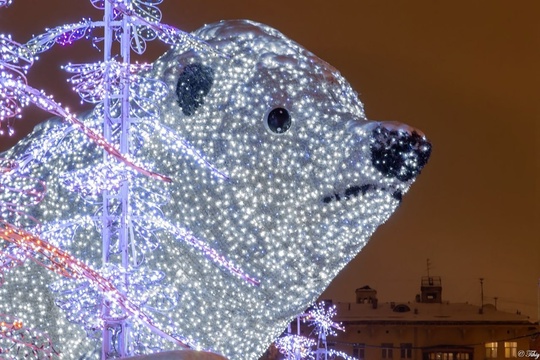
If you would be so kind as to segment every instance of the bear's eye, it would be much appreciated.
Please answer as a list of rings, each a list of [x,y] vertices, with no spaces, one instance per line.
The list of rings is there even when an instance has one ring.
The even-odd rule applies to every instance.
[[[198,107],[204,104],[204,99],[209,92],[213,84],[214,78],[214,73],[213,69],[200,63],[194,63],[185,66],[183,71],[180,75],[177,83],[176,92],[178,103],[181,108],[184,115],[189,116],[193,115]]]
[[[291,117],[288,111],[289,110],[279,107],[275,108],[269,112],[266,119],[268,128],[274,133],[278,134],[282,134],[286,132],[290,127],[292,122]]]

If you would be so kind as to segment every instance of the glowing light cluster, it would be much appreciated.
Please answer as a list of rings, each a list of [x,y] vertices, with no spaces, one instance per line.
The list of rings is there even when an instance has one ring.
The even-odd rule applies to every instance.
[[[331,359],[335,359],[354,360],[358,360],[358,359],[345,353],[341,351],[337,351],[333,349],[329,349],[331,350],[328,350],[328,358]]]
[[[126,61],[106,59],[100,64],[70,66],[75,75],[73,83],[85,101],[98,102],[95,111],[83,118],[85,128],[94,131],[109,126],[103,138],[125,158],[151,171],[128,172],[97,151],[98,145],[70,123],[50,122],[37,127],[33,134],[4,155],[19,160],[18,174],[47,181],[47,195],[31,213],[43,225],[27,232],[68,253],[96,273],[72,280],[60,280],[38,266],[14,266],[0,289],[0,310],[14,314],[35,328],[46,329],[66,358],[97,357],[100,325],[112,344],[104,357],[124,356],[118,351],[126,333],[130,334],[126,347],[131,354],[151,353],[176,346],[167,336],[193,346],[213,350],[233,360],[256,360],[294,317],[309,306],[365,244],[372,232],[393,213],[423,164],[414,160],[426,139],[415,140],[418,146],[391,151],[405,153],[391,165],[399,173],[400,158],[407,159],[408,179],[398,179],[372,159],[373,124],[366,119],[358,96],[338,71],[272,28],[248,21],[231,21],[206,26],[190,35],[158,23],[160,15],[152,9],[161,1],[93,0],[94,7],[115,9],[105,20],[116,23],[107,35],[138,52],[145,48],[143,43],[155,32],[157,38],[177,45],[149,68],[134,68]],[[88,35],[90,22],[55,30],[32,44],[32,52],[54,46],[64,34]],[[271,131],[267,117],[276,108],[290,117],[286,130],[278,134]],[[123,102],[102,91],[106,69],[111,69]],[[174,93],[180,78],[189,85],[180,102]],[[134,91],[141,93],[140,106],[128,99]],[[130,76],[140,76],[140,82],[125,83]],[[148,323],[164,331],[156,333]],[[127,27],[120,32],[119,20]],[[153,177],[142,174],[166,174]],[[406,139],[408,131],[399,132]]]
[[[46,187],[44,182],[35,178],[18,174],[16,170],[18,169],[19,165],[16,161],[0,158],[0,192],[4,194],[3,199],[0,199],[0,219],[7,219],[16,224],[20,224],[24,223],[28,225],[28,220],[35,225],[38,221],[28,213],[28,208],[36,205],[44,199]]]
[[[313,349],[313,354],[316,360],[325,360],[339,358],[343,358],[346,360],[358,360],[355,358],[349,356],[342,352],[335,351],[334,349],[328,349],[327,336],[336,336],[337,334],[335,330],[345,331],[345,330],[341,323],[333,322],[333,318],[337,313],[336,306],[332,304],[330,306],[324,302],[318,302],[306,314],[303,320],[309,322],[309,325],[314,327],[314,331],[318,338],[316,349]]]
[[[313,359],[313,351],[312,349],[316,344],[315,340],[303,336],[297,335],[293,335],[289,334],[282,337],[276,340],[275,344],[277,348],[281,353],[285,355],[286,359],[291,360],[309,359]]]
[[[43,92],[36,89],[28,85],[25,75],[24,75],[33,62],[33,58],[27,57],[29,46],[23,46],[7,37],[0,35],[0,134],[3,133],[3,125],[5,121],[9,135],[13,134],[12,124],[9,120],[20,115],[23,107],[31,103],[52,114],[63,118],[68,122],[75,125],[93,141],[110,154],[130,167],[146,175],[158,178],[164,181],[171,181],[168,177],[163,176],[147,170],[129,160],[101,136],[90,129],[68,111]],[[148,112],[153,108],[150,104]]]
[[[317,303],[309,310],[304,318],[305,323],[307,320],[310,324],[310,326],[314,326],[316,334],[325,336],[336,336],[337,334],[335,330],[345,331],[342,325],[343,324],[334,322],[333,319],[337,313],[336,306],[334,305],[326,305],[324,301]]]
[[[17,246],[17,248],[22,249],[26,255],[39,265],[60,275],[67,278],[78,279],[83,279],[88,282],[97,289],[99,294],[123,309],[129,315],[147,327],[154,333],[161,337],[169,340],[183,347],[188,347],[183,341],[174,337],[156,326],[151,318],[141,310],[139,306],[129,299],[113,285],[111,281],[82,262],[59,248],[21,229],[19,229],[6,222],[0,221],[0,238]],[[99,328],[103,327],[103,324],[98,322],[93,324]],[[117,274],[112,273],[111,278],[122,278]],[[94,293],[93,299],[100,299]],[[158,279],[154,278],[153,283]],[[78,298],[80,293],[76,293]],[[96,321],[94,313],[94,319],[92,320]],[[139,297],[138,301],[142,301]]]
[[[25,327],[21,320],[13,319],[5,314],[0,314],[0,351],[3,359],[31,358],[42,359],[50,359],[55,358],[58,354],[52,345],[49,338],[41,333],[29,328]]]
[[[32,59],[21,54],[21,45],[15,42],[8,36],[0,34],[0,134],[4,133],[3,127],[7,127],[9,135],[13,134],[12,124],[9,120],[16,117],[19,117],[23,107],[29,104],[29,99],[24,95],[24,91],[20,89],[26,85],[25,73],[32,63]]]
[[[287,359],[294,360],[310,359],[321,360],[335,359],[356,360],[357,359],[339,351],[332,349],[328,349],[327,336],[337,336],[335,330],[346,331],[341,323],[336,323],[333,319],[337,312],[335,305],[328,305],[324,302],[320,302],[315,304],[305,313],[297,317],[298,335],[291,335],[289,327],[289,333],[277,339],[274,343],[280,352],[284,354]],[[314,328],[313,332],[317,336],[317,340],[306,337],[300,335],[300,318]]]
[[[0,8],[2,7],[9,6],[12,2],[12,0],[0,0]]]

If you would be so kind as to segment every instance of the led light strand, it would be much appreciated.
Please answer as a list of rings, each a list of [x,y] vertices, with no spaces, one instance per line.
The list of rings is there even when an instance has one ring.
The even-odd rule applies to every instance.
[[[24,327],[21,320],[13,319],[9,316],[4,314],[0,314],[0,350],[3,358],[8,359],[16,359],[22,357],[26,358],[31,357],[38,359],[51,359],[59,354],[57,353],[48,337],[32,329]]]
[[[287,360],[313,359],[313,355],[312,348],[317,343],[313,339],[298,335],[293,335],[289,334],[279,338],[275,342],[276,348],[283,354],[284,354]]]
[[[165,221],[156,218],[146,221],[151,225],[159,229],[163,229],[174,235],[178,239],[187,243],[199,250],[209,259],[220,266],[225,268],[233,274],[253,285],[258,286],[260,285],[260,280],[248,275],[239,267],[210,247],[204,242],[196,238],[188,231],[175,226]],[[155,224],[151,223],[156,220],[160,222]]]
[[[157,37],[163,42],[167,44],[174,45],[182,44],[197,50],[202,50],[215,55],[223,55],[200,39],[197,38],[188,33],[169,25],[161,24],[161,13],[155,5],[161,3],[161,1],[150,1],[136,0],[128,1],[128,6],[124,0],[105,0],[114,5],[115,9],[131,19],[132,23],[139,26],[142,30],[138,28],[133,33],[132,50],[139,54],[143,53],[146,48],[145,44],[147,40],[153,40]],[[132,9],[135,3],[135,10]]]
[[[419,136],[412,141],[408,130],[368,122],[355,92],[337,70],[269,27],[247,21],[231,21],[207,26],[192,34],[217,48],[214,52],[206,50],[190,51],[189,45],[177,45],[140,75],[131,72],[129,62],[113,56],[95,67],[83,65],[73,79],[89,70],[90,88],[73,83],[89,101],[101,99],[100,86],[107,83],[107,67],[114,68],[111,58],[118,60],[119,78],[111,71],[111,88],[140,96],[136,101],[112,99],[97,104],[93,113],[84,117],[85,124],[96,133],[106,118],[111,133],[103,136],[110,145],[121,143],[121,116],[126,115],[131,125],[122,155],[142,166],[175,179],[171,184],[145,177],[95,152],[96,146],[72,126],[53,121],[37,127],[34,133],[8,154],[19,159],[21,174],[46,178],[49,194],[33,213],[43,224],[41,230],[32,232],[81,259],[107,279],[129,299],[142,299],[135,304],[153,316],[156,325],[178,338],[185,337],[207,349],[214,349],[232,360],[255,360],[282,331],[288,319],[306,308],[365,244],[373,231],[391,215],[425,163],[428,144]],[[84,279],[55,281],[46,275],[19,265],[11,270],[0,293],[7,312],[22,315],[25,322],[51,331],[68,358],[78,358],[96,351],[94,325],[109,321],[113,343],[105,357],[118,357],[119,340],[125,332],[118,325],[126,317],[132,337],[126,349],[136,355],[172,348],[148,331],[113,302],[105,307],[110,316],[100,317],[100,291]],[[143,31],[132,1],[125,0],[121,5],[127,9],[112,11],[109,42],[121,40],[120,23],[126,25],[125,44],[131,49],[134,32]],[[275,134],[267,121],[276,108],[290,115],[291,126],[283,133]],[[127,266],[120,266],[120,221],[125,225]],[[129,185],[129,210],[123,219],[120,195],[126,181]],[[161,99],[156,96],[160,86],[146,80],[162,80],[167,89],[181,89]],[[94,241],[104,229],[109,234],[103,246]],[[114,8],[118,1],[93,1],[100,6]],[[103,256],[112,262],[102,265],[102,246],[112,249]],[[61,302],[65,312],[50,307],[54,301]],[[105,191],[110,198],[105,201],[98,192]],[[20,294],[21,288],[38,300]],[[184,87],[192,79],[195,87]],[[167,285],[176,291],[166,292]]]
[[[315,327],[315,333],[319,335],[330,336],[337,336],[336,330],[344,331],[342,324],[333,321],[333,317],[335,317],[337,313],[336,305],[328,305],[324,302],[319,302],[314,305],[304,316],[304,322],[309,322],[309,325]]]
[[[88,19],[84,19],[77,23],[63,25],[50,29],[46,29],[45,33],[35,36],[25,44],[24,49],[33,56],[51,49],[56,44],[65,45],[69,45],[78,40],[85,38],[94,27],[99,24]]]
[[[337,336],[336,330],[345,331],[341,323],[336,323],[333,319],[337,312],[335,305],[328,305],[324,302],[320,302],[314,304],[305,314],[301,314],[297,319],[298,332],[300,333],[300,318],[302,318],[304,323],[309,323],[309,326],[314,326],[314,332],[318,338],[316,340],[299,335],[287,334],[279,338],[274,342],[279,351],[285,355],[287,359],[294,360],[308,359],[323,360],[331,360],[341,358],[345,360],[358,360],[354,357],[352,357],[343,352],[332,349],[328,349],[326,336]]]
[[[335,350],[336,349],[331,349],[329,350],[328,351],[329,359],[335,359],[354,360],[358,360],[357,358],[349,355],[344,352]]]
[[[333,359],[340,356],[346,360],[358,360],[353,357],[348,356],[342,352],[338,352],[332,349],[328,350],[327,336],[337,336],[336,330],[345,331],[345,330],[341,323],[336,323],[333,319],[337,313],[336,305],[328,305],[324,301],[315,304],[304,316],[304,322],[309,322],[309,325],[314,327],[314,333],[318,336],[317,343],[317,348],[312,351],[316,360],[324,360]]]
[[[85,125],[68,111],[43,92],[36,89],[28,85],[24,74],[29,66],[32,64],[31,60],[23,56],[22,46],[8,38],[0,36],[0,73],[0,122],[20,114],[22,107],[32,103],[51,114],[59,116],[77,127],[98,145],[110,154],[128,166],[145,175],[165,181],[170,183],[171,179],[163,175],[149,171],[135,164],[129,160],[101,136],[97,134]],[[24,62],[26,65],[16,65],[20,61]],[[23,106],[17,106],[18,101]]]
[[[32,177],[20,175],[17,171],[19,166],[16,161],[0,158],[0,193],[4,194],[3,199],[0,199],[0,219],[11,219],[16,223],[22,223],[22,218],[26,218],[32,224],[36,225],[39,221],[29,214],[27,208],[36,205],[42,201],[45,195],[46,189],[45,183],[41,180]]]
[[[26,83],[25,73],[31,65],[33,60],[26,56],[22,55],[20,50],[21,46],[12,40],[11,37],[0,34],[0,134],[4,134],[3,125],[5,121],[9,136],[13,135],[12,118],[20,117],[21,112],[23,107],[29,104],[29,100],[24,97],[20,97],[20,92],[15,86],[20,83]]]
[[[138,321],[142,322],[150,331],[184,348],[190,348],[183,340],[176,338],[158,327],[154,324],[152,319],[135,304],[117,289],[112,282],[79,260],[48,242],[10,224],[0,220],[0,238],[13,244],[23,249],[34,262],[66,278],[79,279],[83,277],[91,282],[99,291],[99,293],[106,297],[116,305],[122,308],[128,314]]]

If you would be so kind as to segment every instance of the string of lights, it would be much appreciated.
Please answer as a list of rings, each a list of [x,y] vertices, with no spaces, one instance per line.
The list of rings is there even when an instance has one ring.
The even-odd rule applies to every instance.
[[[87,136],[111,155],[128,166],[146,175],[170,182],[170,178],[147,170],[135,164],[120,153],[115,147],[110,144],[102,137],[89,128],[81,121],[71,114],[68,109],[64,108],[50,97],[46,95],[44,91],[40,91],[28,85],[25,74],[33,63],[33,59],[26,56],[27,48],[3,35],[0,35],[0,131],[2,131],[2,124],[6,121],[8,133],[13,135],[13,128],[8,120],[15,117],[19,117],[23,107],[33,104],[53,115],[56,115],[64,119],[69,123],[74,125]]]
[[[0,219],[10,219],[13,223],[18,224],[34,225],[39,222],[28,212],[28,208],[36,205],[42,201],[46,192],[46,186],[44,181],[28,176],[22,176],[16,172],[19,166],[16,161],[0,158],[0,192],[6,195],[0,201]]]
[[[35,37],[24,46],[14,42],[3,36],[0,40],[2,57],[0,79],[0,121],[20,116],[22,105],[33,103],[51,113],[62,117],[79,129],[108,153],[130,167],[146,175],[167,181],[170,179],[135,165],[124,156],[130,154],[122,148],[122,139],[120,143],[120,150],[109,144],[110,135],[105,134],[106,140],[70,114],[67,109],[63,109],[42,91],[37,91],[28,85],[24,74],[33,62],[31,56],[49,49],[55,44],[67,45],[82,38],[88,38],[92,28],[102,24],[84,20],[79,23],[48,29],[46,33]],[[97,314],[92,314],[94,324],[97,328],[104,329],[104,343],[103,358],[117,354],[124,356],[132,352],[133,345],[121,340],[114,344],[115,349],[111,349],[110,336],[114,338],[117,334],[109,335],[109,341],[105,340],[105,331],[116,323],[123,323],[123,320],[114,320],[114,305],[138,322],[143,322],[154,334],[185,347],[183,342],[156,327],[149,318],[125,297],[126,289],[120,292],[102,276],[58,248],[2,220],[2,238],[24,249],[27,256],[30,249],[26,247],[32,242],[31,248],[41,257],[30,256],[35,262],[68,278],[78,278],[82,272],[86,281],[90,281],[98,291],[90,296],[94,299],[105,298],[102,313],[102,323],[94,321]],[[111,119],[119,114],[126,119],[139,114],[125,115],[132,112],[121,100],[126,88],[137,94],[145,94],[144,88],[152,92],[153,97],[163,97],[164,91],[159,82],[137,78],[135,74],[142,70],[145,66],[131,65],[125,61],[127,57],[123,48],[124,63],[119,65],[112,59],[102,63],[81,65],[69,65],[65,69],[76,74],[70,81],[75,85],[74,90],[80,95],[83,101],[94,102],[105,102],[104,114],[106,118]],[[98,193],[105,193],[124,187],[127,181],[126,171],[117,167],[113,173],[119,174],[117,185],[108,178],[101,177],[97,182],[102,184],[87,186],[90,177],[85,172],[86,177],[77,176],[64,180],[69,190],[81,192],[83,197]],[[128,91],[129,100],[135,103],[134,107],[146,115],[157,116],[153,101],[148,98],[131,96]],[[135,14],[139,13],[144,17],[136,17],[140,20],[144,19],[159,20],[155,7],[142,8],[140,3],[135,1]],[[66,300],[68,291],[62,291],[56,285],[56,291],[63,294],[63,310],[75,308],[73,304],[77,295],[72,293],[71,299]],[[145,36],[152,32],[135,30],[136,37],[132,44],[138,44],[137,48],[141,54],[140,40],[152,40],[156,36]],[[120,18],[121,14],[128,15],[128,8],[123,7],[117,12],[111,12],[110,2],[103,2],[103,9],[107,8],[116,18]],[[14,214],[19,212],[13,206],[21,204],[20,200],[15,202],[4,202],[2,207]],[[114,272],[110,275],[117,279],[128,279],[127,269],[124,265],[124,271]],[[66,266],[78,268],[76,272],[79,276],[74,277],[66,270]],[[112,163],[106,161],[105,166],[108,170],[112,170]],[[125,32],[128,25],[124,21],[120,31]],[[116,97],[120,99],[116,104],[107,100]],[[81,225],[76,222],[66,226],[71,227]],[[152,287],[143,287],[149,294]],[[12,130],[11,123],[7,123],[8,131]],[[125,44],[125,38],[119,37],[120,42]],[[93,6],[101,6],[97,2],[93,1]],[[160,281],[156,279],[152,279],[153,284]],[[48,227],[49,236],[53,227]],[[68,318],[73,319],[73,314],[68,314]],[[20,61],[25,61],[23,66],[19,65]],[[123,328],[122,337],[127,332]],[[209,249],[203,249],[207,254]],[[132,283],[138,282],[133,278]]]
[[[89,269],[82,277],[59,276],[31,262],[10,269],[0,290],[3,312],[14,314],[33,327],[46,330],[65,358],[95,357],[99,346],[102,359],[157,352],[176,347],[178,342],[220,353],[232,360],[257,359],[293,317],[312,303],[342,268],[360,251],[374,230],[392,214],[427,160],[429,145],[421,135],[396,125],[383,132],[384,124],[367,121],[356,93],[337,70],[270,27],[248,21],[232,21],[209,25],[190,35],[160,23],[159,0],[90,0],[93,5],[106,13],[102,21],[86,20],[50,30],[26,43],[31,55],[82,39],[89,39],[94,46],[103,45],[103,61],[93,64],[69,64],[64,67],[71,75],[71,84],[84,102],[96,104],[94,110],[78,117],[86,131],[76,122],[50,121],[37,127],[33,133],[5,155],[18,160],[18,176],[43,179],[47,185],[46,197],[28,213],[41,223],[23,229],[5,221],[6,237],[24,231],[33,237],[27,241],[36,245],[37,238],[67,253]],[[131,53],[142,52],[153,38],[175,46],[152,65],[132,64]],[[74,275],[57,257],[33,257],[64,275]],[[86,136],[91,132],[102,137],[102,146]],[[147,171],[141,171],[120,160],[115,154]],[[97,26],[105,28],[104,35],[95,36]],[[7,194],[0,194],[0,201],[7,203]],[[12,115],[18,109],[7,103]]]
[[[0,221],[0,238],[13,244],[24,251],[27,257],[39,265],[64,277],[71,279],[79,279],[83,278],[91,283],[98,291],[103,296],[125,311],[130,316],[143,324],[154,333],[161,337],[169,340],[184,348],[190,347],[181,340],[176,338],[170,334],[156,326],[151,318],[136,304],[128,298],[108,279],[79,260],[62,250],[46,241],[35,236],[4,221]],[[110,278],[120,278],[119,274],[114,272],[110,274]],[[97,326],[100,328],[104,326],[98,322]],[[96,299],[95,295],[92,299]]]
[[[309,359],[320,360],[336,359],[353,360],[358,360],[341,351],[337,351],[334,349],[328,349],[327,336],[337,336],[336,330],[345,331],[343,325],[332,320],[337,312],[335,305],[329,305],[324,302],[314,303],[306,313],[299,315],[297,326],[299,326],[299,319],[302,318],[303,322],[315,328],[313,331],[317,337],[317,341],[305,336],[291,334],[289,333],[277,339],[274,343],[279,351],[285,355],[286,359],[295,360]]]
[[[59,355],[54,348],[49,338],[45,335],[32,329],[25,327],[21,321],[4,314],[0,314],[0,351],[3,358],[15,359],[18,357],[27,358],[31,356],[40,359],[52,359]]]

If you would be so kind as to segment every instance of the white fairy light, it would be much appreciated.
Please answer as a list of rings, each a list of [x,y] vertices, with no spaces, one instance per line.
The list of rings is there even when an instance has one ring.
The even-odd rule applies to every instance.
[[[305,313],[297,317],[297,327],[298,335],[294,335],[290,333],[291,329],[289,325],[289,333],[275,340],[274,344],[278,350],[286,356],[286,359],[295,360],[309,359],[318,360],[336,360],[340,359],[347,360],[358,360],[357,358],[350,356],[343,352],[332,349],[328,349],[327,336],[337,336],[336,330],[345,331],[341,323],[336,323],[333,319],[337,312],[335,305],[328,305],[324,302],[320,302],[315,304]],[[300,318],[302,318],[304,323],[308,322],[310,326],[315,327],[311,335],[317,335],[317,340],[300,335]]]
[[[334,322],[333,319],[337,313],[336,306],[331,304],[332,305],[326,305],[325,302],[319,302],[314,305],[307,313],[304,317],[304,321],[310,322],[310,326],[314,326],[316,335],[333,336],[337,336],[336,330],[345,331],[341,323]]]
[[[303,336],[290,334],[279,338],[275,342],[276,348],[283,354],[285,355],[286,359],[291,360],[313,359],[313,353],[312,348],[316,344],[315,340]]]
[[[101,328],[105,325],[103,320],[96,317],[94,312],[90,310],[90,320],[85,322],[83,318],[87,313],[88,303],[93,304],[94,311],[100,301],[100,297],[105,297],[111,303],[125,312],[118,312],[115,316],[121,318],[127,314],[132,317],[135,322],[139,322],[159,337],[170,341],[182,347],[188,347],[183,340],[175,337],[155,325],[154,320],[143,311],[141,306],[149,301],[148,297],[141,299],[140,294],[124,294],[128,289],[119,290],[119,287],[126,284],[115,285],[108,278],[117,280],[123,277],[122,270],[111,268],[113,272],[106,272],[107,278],[82,262],[54,245],[23,230],[19,229],[4,221],[0,221],[0,239],[16,245],[18,249],[23,249],[26,255],[36,263],[64,277],[84,281],[94,288],[98,292],[90,295],[90,300],[81,293],[85,286],[75,283],[76,290],[64,289],[75,284],[71,283],[60,287],[54,285],[51,288],[53,292],[76,293],[76,300],[69,296],[58,297],[58,306],[66,311],[68,318],[73,322],[83,322],[87,327],[90,323],[90,329]],[[165,294],[167,289],[152,291],[157,281],[164,277],[158,274],[153,276],[149,271],[140,271],[141,276],[135,276],[131,278],[134,288],[139,288],[143,294],[150,289],[153,296],[161,293]],[[142,282],[151,282],[142,286],[137,286],[142,276]],[[73,306],[81,303],[85,305],[77,307],[76,311],[72,311]],[[127,296],[137,298],[137,304]],[[172,297],[166,295],[167,302]],[[154,297],[152,304],[157,301]],[[168,305],[174,306],[174,302]]]
[[[101,289],[85,280],[65,281],[32,264],[12,268],[0,290],[1,310],[15,315],[33,328],[46,330],[65,358],[95,357],[101,327],[112,328],[112,356],[121,356],[114,341],[123,334],[113,323],[123,321],[131,336],[125,347],[132,354],[151,353],[176,346],[167,337],[224,354],[230,359],[257,359],[288,322],[316,299],[339,271],[360,251],[374,230],[392,214],[427,160],[430,148],[424,136],[404,127],[393,127],[367,121],[357,95],[337,70],[271,28],[247,21],[212,24],[190,35],[159,23],[161,15],[154,9],[162,0],[147,1],[91,0],[96,8],[115,7],[114,21],[131,20],[128,44],[135,52],[143,51],[145,41],[155,38],[179,45],[137,75],[128,62],[116,63],[111,58],[98,64],[69,65],[66,69],[76,74],[72,81],[84,101],[99,102],[92,114],[84,116],[84,128],[99,133],[106,118],[111,128],[102,141],[90,140],[77,124],[50,122],[43,125],[4,156],[19,159],[19,175],[44,179],[48,187],[47,197],[30,213],[43,224],[29,230],[97,271],[93,277],[103,279]],[[28,42],[27,52],[34,55],[55,45],[87,37],[99,23],[87,20],[57,28]],[[113,92],[127,92],[131,100],[129,134],[123,146],[119,126],[125,103],[110,97],[104,87],[109,80]],[[108,144],[116,144],[108,149],[138,167],[135,172],[107,160],[96,148]],[[123,213],[119,195],[129,183],[129,212]],[[121,250],[130,255],[123,267],[121,252],[105,250],[119,248],[121,230],[127,240]],[[101,316],[102,298],[112,300],[107,317]],[[102,232],[109,232],[108,243],[96,242]],[[34,100],[47,106],[47,97]],[[124,78],[133,76],[134,82],[126,83]],[[112,38],[122,35],[117,27]],[[109,216],[100,215],[105,207]]]
[[[341,358],[347,360],[357,360],[357,359],[346,354],[332,349],[328,349],[327,338],[329,336],[337,336],[336,330],[345,331],[345,330],[341,323],[338,323],[333,320],[337,313],[336,306],[332,304],[327,305],[324,301],[314,304],[313,306],[304,316],[304,322],[309,322],[309,325],[314,327],[314,331],[318,338],[317,341],[317,348],[312,350],[315,360],[324,360]]]
[[[4,314],[0,314],[0,346],[2,357],[6,359],[27,358],[34,357],[40,359],[52,359],[58,355],[47,336],[33,329],[25,327],[21,320],[13,319],[9,316]]]

